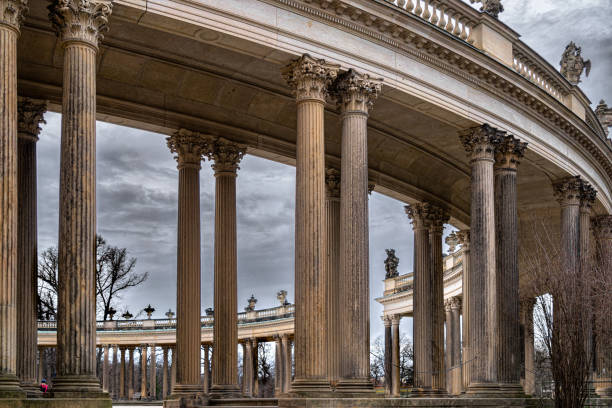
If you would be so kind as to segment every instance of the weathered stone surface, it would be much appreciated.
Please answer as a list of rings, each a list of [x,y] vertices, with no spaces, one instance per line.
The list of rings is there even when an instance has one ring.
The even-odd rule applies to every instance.
[[[331,383],[335,386],[341,375],[340,367],[342,354],[342,324],[340,286],[342,281],[340,267],[340,197],[341,185],[340,171],[329,167],[326,171],[326,197],[325,204],[327,255],[328,299],[328,310],[329,314],[327,334],[328,340],[328,375]]]

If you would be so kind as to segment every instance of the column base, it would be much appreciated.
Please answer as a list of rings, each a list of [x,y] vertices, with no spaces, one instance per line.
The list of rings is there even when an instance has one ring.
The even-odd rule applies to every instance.
[[[16,375],[10,374],[0,374],[0,399],[22,399],[26,397],[26,392],[21,388],[19,379]]]
[[[369,398],[376,396],[372,382],[367,378],[361,378],[359,379],[340,379],[335,387],[335,391],[340,394],[345,394],[356,397]]]
[[[210,391],[210,399],[227,399],[242,398],[246,396],[243,394],[239,386],[235,384],[212,384]]]
[[[110,400],[110,395],[102,390],[98,378],[94,376],[89,376],[68,375],[64,376],[59,376],[53,379],[53,384],[49,392],[53,398],[78,399],[106,399]]]
[[[297,398],[306,398],[329,397],[333,397],[334,393],[332,390],[331,385],[329,380],[321,379],[296,379],[291,383],[291,388],[288,394]]]
[[[523,388],[518,384],[481,383],[472,383],[462,396],[469,398],[527,398],[527,396],[524,392]]]
[[[411,390],[410,396],[420,398],[420,397],[429,398],[439,398],[448,396],[447,389],[440,389],[426,388],[416,387]]]
[[[21,384],[21,388],[26,392],[27,398],[41,398],[43,394],[38,383],[26,383],[22,382]]]

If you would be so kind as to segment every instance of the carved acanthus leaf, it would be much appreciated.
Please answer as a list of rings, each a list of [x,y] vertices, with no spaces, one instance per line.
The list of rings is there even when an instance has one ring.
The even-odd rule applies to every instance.
[[[420,228],[442,228],[444,223],[448,222],[449,216],[446,210],[427,202],[406,205],[405,208],[406,213],[411,220],[415,229]]]
[[[47,109],[47,103],[43,101],[40,101],[27,98],[19,97],[18,104],[18,132],[20,138],[27,138],[37,142],[38,136],[41,130],[40,124],[45,123],[44,114]]]
[[[167,145],[171,152],[176,154],[175,159],[177,160],[179,168],[186,167],[196,167],[199,169],[201,166],[201,162],[209,145],[211,140],[210,136],[204,135],[184,129],[181,129],[167,139]]]
[[[210,143],[208,151],[206,153],[210,161],[213,161],[212,167],[215,173],[229,172],[234,174],[240,168],[239,164],[246,152],[246,146],[244,145],[232,142],[223,138],[219,138]]]
[[[0,24],[4,24],[9,26],[17,30],[19,30],[22,23],[28,11],[28,4],[27,0],[0,0]]]
[[[313,58],[306,54],[295,60],[283,69],[282,74],[287,83],[292,87],[296,95],[297,100],[314,99],[324,101],[328,95],[330,86],[337,76],[339,69],[339,65],[327,63],[325,60]]]
[[[503,168],[516,169],[520,161],[523,156],[528,144],[519,140],[512,135],[507,135],[502,138],[497,148],[495,158],[496,156],[496,166],[499,168]]]
[[[572,176],[561,179],[553,184],[554,193],[556,198],[562,206],[569,205],[579,205],[583,188],[583,181],[580,176]]]
[[[505,134],[504,132],[485,124],[480,126],[467,129],[461,132],[459,136],[466,150],[472,159],[476,159],[485,158],[489,159],[493,158],[496,148],[501,142]]]
[[[374,100],[378,97],[382,88],[382,79],[373,79],[367,74],[361,74],[351,69],[338,77],[333,87],[333,92],[338,101],[343,112],[352,111],[367,112],[372,108]]]
[[[108,29],[108,19],[112,11],[112,0],[52,0],[52,2],[48,7],[49,13],[49,17],[56,32],[63,42],[74,41],[87,43],[97,47],[99,42],[103,39],[103,35]]]

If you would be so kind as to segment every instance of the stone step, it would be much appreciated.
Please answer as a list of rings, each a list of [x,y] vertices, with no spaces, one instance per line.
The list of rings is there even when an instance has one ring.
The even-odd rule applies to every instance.
[[[230,399],[214,399],[210,400],[210,406],[222,406],[227,408],[246,407],[271,408],[276,408],[278,405],[278,400],[271,398],[234,398]]]

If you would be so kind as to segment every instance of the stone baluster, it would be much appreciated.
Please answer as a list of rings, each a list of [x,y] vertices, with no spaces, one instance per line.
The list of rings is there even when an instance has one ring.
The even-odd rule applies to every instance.
[[[470,369],[470,385],[466,393],[485,395],[498,390],[497,377],[497,352],[498,316],[497,311],[495,225],[494,192],[494,161],[495,147],[499,144],[502,133],[486,124],[461,133],[461,140],[469,154],[472,169],[471,184],[471,240],[469,284],[469,308],[468,336],[472,363]]]
[[[145,399],[147,396],[147,345],[142,343],[141,348],[140,358],[141,380],[141,399]]]
[[[432,9],[432,15],[430,21],[433,25],[437,26],[439,21],[438,10],[437,5],[438,1],[434,0],[431,1]]]
[[[49,6],[49,17],[59,37],[63,54],[63,81],[59,215],[58,264],[60,287],[58,295],[57,360],[58,373],[52,391],[55,396],[68,395],[72,397],[79,395],[85,398],[108,398],[103,393],[96,375],[96,355],[95,351],[96,329],[95,261],[96,219],[96,62],[98,51],[98,44],[107,28],[108,18],[111,14],[112,2],[108,0],[53,0]]]
[[[213,332],[213,343],[216,351],[213,357],[215,367],[211,392],[216,397],[239,397],[237,362],[237,249],[236,212],[236,180],[239,164],[246,151],[246,147],[221,138],[210,142],[207,154],[212,162],[216,182],[215,199],[214,279],[214,300],[215,322]]]
[[[162,350],[163,356],[162,379],[162,399],[165,399],[168,395],[168,347],[163,345]]]
[[[471,321],[469,315],[470,283],[470,278],[472,271],[470,265],[470,229],[462,230],[456,232],[457,237],[462,247],[462,317],[463,315],[461,333],[462,337],[461,341],[462,345],[462,391],[467,389],[469,385],[471,372],[472,360],[470,353],[469,340],[469,322]]]
[[[392,364],[392,319],[388,316],[383,318],[385,330],[385,349],[384,362],[385,394],[389,397],[392,393],[392,375],[393,371]]]
[[[524,395],[520,382],[520,322],[519,297],[518,242],[517,178],[517,168],[520,161],[528,144],[519,141],[514,136],[508,135],[503,137],[496,151],[496,162],[494,167],[495,189],[495,213],[497,289],[496,301],[497,305],[498,332],[494,334],[498,341],[497,361],[499,389],[508,397],[514,396],[519,397]]]
[[[330,382],[334,384],[340,379],[340,362],[342,351],[342,346],[341,341],[342,335],[340,301],[341,297],[340,292],[341,277],[340,270],[340,171],[329,167],[326,171],[326,194],[325,209],[327,240],[327,260],[328,294],[328,309],[329,313],[328,326],[326,331],[328,340],[328,373]]]
[[[0,398],[24,398],[25,394],[20,387],[20,382],[17,376],[17,321],[18,241],[18,155],[17,64],[17,41],[20,34],[20,28],[27,10],[27,0],[0,0],[0,175],[0,206],[2,213],[0,220]]]
[[[133,399],[134,391],[134,347],[129,345],[128,350],[128,354],[129,362],[128,360],[127,383],[127,399],[129,400]]]
[[[203,360],[204,365],[203,386],[203,391],[205,394],[209,394],[210,372],[209,349],[209,345],[205,345],[203,346],[204,352],[204,362]]]
[[[17,157],[18,201],[18,220],[17,265],[18,271],[17,294],[17,375],[20,380],[22,389],[30,395],[40,394],[40,388],[37,381],[36,374],[37,329],[36,309],[38,272],[37,245],[37,202],[36,145],[41,128],[39,124],[44,123],[43,116],[46,109],[46,103],[25,98],[19,98],[18,107],[18,153]]]
[[[526,299],[523,299],[520,304],[522,325],[524,329],[524,380],[524,390],[525,394],[533,396],[535,393],[535,357],[534,334],[534,329],[533,314],[535,302],[535,298],[530,298]]]
[[[368,74],[361,74],[351,69],[338,77],[333,90],[339,101],[342,121],[340,227],[340,297],[342,334],[341,377],[336,390],[350,392],[358,392],[373,391],[373,385],[370,380],[369,301],[369,245],[368,222],[368,197],[367,122],[369,112],[382,87],[382,80],[370,78]]]
[[[447,14],[446,25],[443,27],[446,32],[452,33],[453,27],[453,23],[452,16],[454,11],[452,8],[448,8],[447,10]]]
[[[393,315],[392,318],[392,387],[392,396],[396,397],[400,397],[400,387],[401,383],[400,372],[400,342],[401,344],[399,325],[400,325],[401,317],[400,315]]]
[[[295,331],[296,377],[292,386],[294,391],[304,393],[330,391],[327,360],[327,337],[321,335],[327,328],[328,312],[327,308],[328,282],[326,275],[325,189],[324,136],[324,109],[329,86],[338,74],[339,66],[304,55],[285,68],[283,74],[288,83],[296,91],[297,113],[296,169],[295,262],[295,286],[296,292]]]
[[[200,383],[200,346],[201,342],[200,303],[201,264],[200,253],[201,249],[200,240],[200,185],[199,176],[202,158],[208,147],[209,140],[202,135],[182,129],[167,139],[167,144],[172,153],[175,153],[178,164],[179,176],[177,264],[177,313],[176,348],[177,354],[176,383],[172,390],[173,396],[191,398],[202,393]]]

